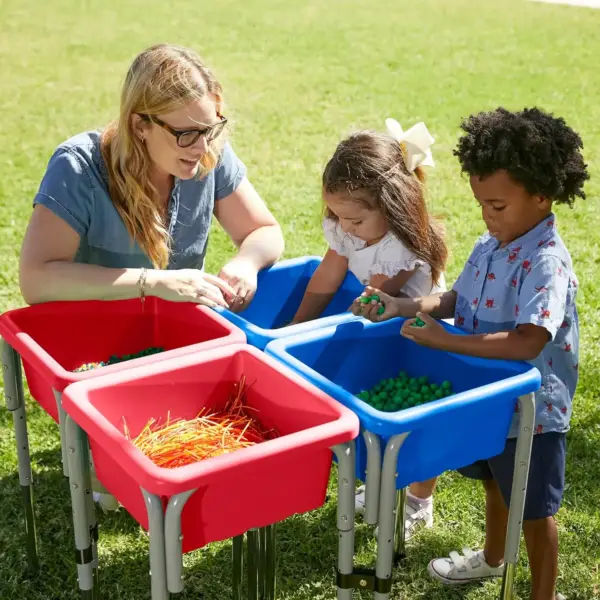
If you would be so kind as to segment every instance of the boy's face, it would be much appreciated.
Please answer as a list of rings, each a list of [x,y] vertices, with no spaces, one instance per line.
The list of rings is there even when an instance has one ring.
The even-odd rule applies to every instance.
[[[504,247],[533,228],[551,212],[552,201],[538,195],[531,195],[524,186],[516,182],[506,171],[501,170],[482,178],[478,176],[471,176],[470,183],[475,197],[482,209],[482,217],[491,235],[499,241],[500,247]]]

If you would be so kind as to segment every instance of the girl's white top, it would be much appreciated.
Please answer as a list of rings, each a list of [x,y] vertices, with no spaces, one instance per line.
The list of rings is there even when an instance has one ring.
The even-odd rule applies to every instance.
[[[430,265],[418,257],[403,244],[392,232],[388,232],[379,242],[368,247],[363,240],[343,231],[338,221],[331,219],[324,219],[323,224],[324,235],[330,247],[338,254],[347,258],[349,269],[363,285],[368,285],[373,276],[380,274],[390,278],[396,276],[401,270],[410,271],[419,267],[400,292],[410,297],[419,297],[440,292],[446,291],[445,279],[442,273],[437,285],[433,285]]]

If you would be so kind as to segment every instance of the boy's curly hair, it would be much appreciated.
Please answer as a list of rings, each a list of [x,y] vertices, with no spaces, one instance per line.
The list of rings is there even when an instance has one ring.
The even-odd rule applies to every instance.
[[[499,170],[505,170],[517,182],[523,185],[531,195],[539,194],[554,201],[572,206],[576,197],[586,198],[583,186],[589,175],[581,151],[583,144],[579,135],[567,125],[564,119],[555,117],[537,108],[525,109],[518,112],[512,112],[500,107],[493,111],[480,113],[463,120],[461,127],[466,133],[459,141],[453,153],[458,157],[463,172],[471,176],[485,177]]]

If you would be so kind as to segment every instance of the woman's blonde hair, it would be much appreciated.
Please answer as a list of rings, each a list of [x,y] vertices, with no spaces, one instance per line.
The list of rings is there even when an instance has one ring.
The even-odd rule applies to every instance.
[[[122,89],[119,118],[107,126],[103,133],[101,147],[102,155],[108,169],[110,196],[130,235],[147,255],[156,268],[165,268],[169,263],[170,243],[167,226],[157,190],[149,178],[151,163],[145,145],[133,131],[132,114],[142,114],[152,116],[170,112],[191,101],[203,98],[208,94],[215,95],[219,111],[222,105],[222,89],[218,81],[196,53],[186,48],[165,44],[159,44],[146,49],[135,58],[129,69]],[[220,136],[209,145],[208,151],[202,158],[199,176],[203,176],[218,163],[225,136]]]

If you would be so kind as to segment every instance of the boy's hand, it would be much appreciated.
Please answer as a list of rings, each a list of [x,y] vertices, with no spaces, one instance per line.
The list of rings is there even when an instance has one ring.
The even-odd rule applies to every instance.
[[[380,322],[401,316],[400,306],[400,300],[389,295],[368,285],[360,297],[356,298],[350,308],[351,312],[356,315],[361,316],[373,322]],[[376,298],[367,302],[367,298],[376,296]]]
[[[423,313],[417,313],[417,317],[426,325],[418,326],[415,325],[417,319],[410,319],[405,322],[400,332],[402,336],[424,346],[435,348],[442,348],[447,347],[448,343],[451,339],[452,335],[440,324],[434,319],[428,315]]]

